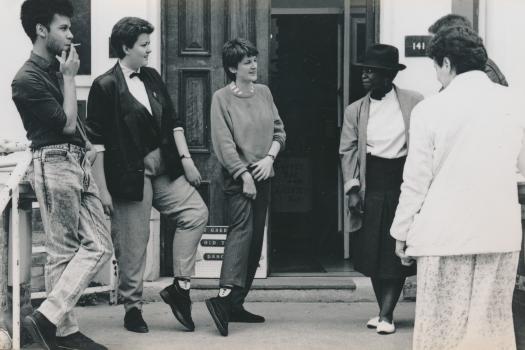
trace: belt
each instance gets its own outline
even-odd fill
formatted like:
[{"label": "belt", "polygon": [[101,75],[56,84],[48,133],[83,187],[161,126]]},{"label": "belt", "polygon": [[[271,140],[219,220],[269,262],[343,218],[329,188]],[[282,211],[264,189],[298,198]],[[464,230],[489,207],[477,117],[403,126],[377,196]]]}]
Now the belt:
[{"label": "belt", "polygon": [[74,144],[68,143],[64,143],[62,144],[58,144],[48,145],[42,146],[32,150],[33,156],[33,158],[40,158],[45,151],[48,150],[64,150],[74,154],[76,154],[80,157],[84,156],[86,152],[86,148]]},{"label": "belt", "polygon": [[75,144],[69,143],[61,143],[63,144],[59,144],[47,145],[39,147],[33,150],[34,152],[37,151],[45,149],[62,149],[70,151],[82,152],[86,151],[85,147],[82,147]]}]

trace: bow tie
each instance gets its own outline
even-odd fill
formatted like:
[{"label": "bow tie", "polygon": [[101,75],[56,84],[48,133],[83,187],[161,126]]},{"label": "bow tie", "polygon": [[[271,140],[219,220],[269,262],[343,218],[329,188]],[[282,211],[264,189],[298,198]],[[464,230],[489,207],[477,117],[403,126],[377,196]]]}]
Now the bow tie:
[{"label": "bow tie", "polygon": [[134,72],[129,75],[129,78],[132,79],[135,77],[137,77],[141,80],[143,80],[143,75],[142,70],[139,72]]}]

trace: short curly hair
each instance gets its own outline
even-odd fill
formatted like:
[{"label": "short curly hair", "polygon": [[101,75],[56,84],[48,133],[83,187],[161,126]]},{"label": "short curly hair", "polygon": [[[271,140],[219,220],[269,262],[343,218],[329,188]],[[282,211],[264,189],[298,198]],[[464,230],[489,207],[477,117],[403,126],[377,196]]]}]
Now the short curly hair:
[{"label": "short curly hair", "polygon": [[20,19],[24,30],[27,35],[34,44],[37,36],[36,31],[36,25],[40,24],[44,26],[49,30],[52,21],[55,14],[61,15],[67,17],[72,18],[74,14],[73,6],[70,0],[26,0],[21,7]]},{"label": "short curly hair", "polygon": [[141,34],[151,34],[154,30],[154,26],[149,22],[143,19],[136,17],[124,17],[117,22],[113,27],[110,39],[111,46],[115,51],[118,57],[121,59],[126,55],[123,49],[123,45],[129,48],[132,48]]},{"label": "short curly hair", "polygon": [[463,26],[473,29],[472,23],[465,17],[457,14],[448,14],[440,18],[435,22],[428,28],[428,32],[435,35],[439,31],[445,28],[457,26]]},{"label": "short curly hair", "polygon": [[487,53],[482,40],[472,29],[464,26],[457,26],[442,29],[432,38],[428,47],[428,56],[434,60],[441,68],[444,58],[448,57],[457,75],[458,74],[474,70],[484,70],[488,58]]},{"label": "short curly hair", "polygon": [[245,39],[241,38],[236,38],[226,42],[223,47],[222,52],[222,61],[224,70],[228,78],[232,81],[236,81],[236,74],[231,72],[229,68],[237,68],[238,64],[242,61],[245,56],[247,57],[258,56],[258,51],[254,45],[249,41]]}]

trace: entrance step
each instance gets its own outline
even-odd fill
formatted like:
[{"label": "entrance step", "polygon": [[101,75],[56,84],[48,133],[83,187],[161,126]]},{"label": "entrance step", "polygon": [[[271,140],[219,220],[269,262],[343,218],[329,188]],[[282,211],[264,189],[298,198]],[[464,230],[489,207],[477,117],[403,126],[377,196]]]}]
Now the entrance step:
[{"label": "entrance step", "polygon": [[[269,277],[265,279],[256,279],[247,299],[248,302],[340,302],[346,303],[375,301],[370,279],[365,277]],[[192,279],[192,285],[191,298],[195,303],[217,295],[218,287],[218,279]],[[144,283],[144,298],[146,302],[152,302],[161,301],[159,292],[172,282],[172,278],[161,278],[155,281]]]}]

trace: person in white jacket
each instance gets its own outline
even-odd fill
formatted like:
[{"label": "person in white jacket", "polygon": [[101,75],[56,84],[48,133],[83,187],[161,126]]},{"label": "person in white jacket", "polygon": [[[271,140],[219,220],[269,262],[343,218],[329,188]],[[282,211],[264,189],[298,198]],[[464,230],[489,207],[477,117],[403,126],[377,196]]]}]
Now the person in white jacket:
[{"label": "person in white jacket", "polygon": [[438,32],[429,44],[429,56],[433,59],[438,79],[445,88],[442,92],[423,101],[414,108],[411,118],[411,143],[404,171],[400,200],[390,232],[396,240],[396,253],[406,265],[416,258],[418,267],[417,296],[413,349],[516,349],[511,306],[521,240],[521,216],[517,190],[517,166],[525,175],[525,149],[524,145],[525,111],[521,100],[508,88],[491,82],[483,71],[487,57],[482,41],[473,30],[465,27],[451,27]]}]

